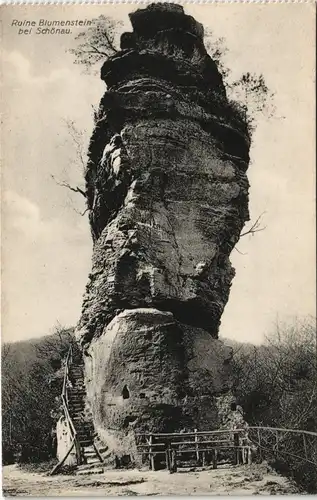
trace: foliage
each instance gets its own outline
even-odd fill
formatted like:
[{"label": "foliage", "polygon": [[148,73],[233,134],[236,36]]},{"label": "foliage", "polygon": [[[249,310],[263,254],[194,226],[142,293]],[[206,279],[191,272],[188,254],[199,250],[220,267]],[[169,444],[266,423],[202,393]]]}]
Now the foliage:
[{"label": "foliage", "polygon": [[51,435],[53,421],[51,413],[55,403],[54,399],[56,395],[50,384],[55,372],[61,368],[62,360],[65,356],[73,339],[72,329],[64,329],[58,326],[53,334],[42,338],[16,343],[5,343],[2,347],[2,436],[3,454],[3,463],[12,463],[17,460],[21,462],[34,462],[48,459],[53,453]]},{"label": "foliage", "polygon": [[118,51],[117,44],[118,27],[123,23],[116,21],[107,16],[101,15],[99,17],[92,20],[92,25],[87,28],[87,30],[80,32],[76,37],[77,46],[69,51],[75,56],[75,64],[83,65],[89,72],[95,64],[107,59]]},{"label": "foliage", "polygon": [[250,135],[255,129],[257,118],[262,114],[269,118],[273,116],[275,111],[274,99],[274,95],[267,86],[263,74],[257,75],[246,72],[237,80],[227,85],[227,93],[229,97],[229,102],[234,110],[235,108],[242,118],[247,124]]},{"label": "foliage", "polygon": [[[245,417],[250,425],[275,427],[293,429],[299,429],[317,432],[317,339],[315,322],[311,317],[303,321],[295,321],[291,324],[282,325],[277,322],[274,330],[266,339],[264,345],[254,346],[247,344],[234,345],[233,370],[233,377],[234,391],[238,401],[245,411]],[[283,467],[310,491],[317,491],[317,472],[311,464],[304,464],[290,458],[282,460],[279,456],[278,465],[280,469]],[[303,467],[308,473],[303,475]],[[317,449],[315,459],[317,462]]]},{"label": "foliage", "polygon": [[213,60],[216,64],[220,73],[225,81],[229,78],[231,73],[230,70],[225,63],[225,58],[228,53],[228,49],[225,44],[225,40],[223,37],[219,38],[215,38],[215,37],[211,29],[206,28],[204,31],[204,44],[208,54]]},{"label": "foliage", "polygon": [[234,387],[239,400],[246,412],[250,423],[276,425],[307,429],[313,427],[317,430],[317,415],[314,411],[317,406],[317,397],[315,328],[312,321],[297,322],[292,325],[283,325],[277,324],[274,332],[267,336],[265,344],[260,346],[243,345],[236,349],[233,362],[234,374]]},{"label": "foliage", "polygon": [[250,135],[254,132],[258,118],[263,115],[269,118],[273,117],[275,112],[274,95],[267,86],[263,73],[258,75],[248,72],[243,73],[237,80],[233,80],[231,71],[225,61],[229,51],[225,44],[225,38],[216,38],[211,29],[206,29],[204,42],[208,53],[215,62],[223,78],[224,83],[229,101],[229,105],[233,114],[246,124]]}]

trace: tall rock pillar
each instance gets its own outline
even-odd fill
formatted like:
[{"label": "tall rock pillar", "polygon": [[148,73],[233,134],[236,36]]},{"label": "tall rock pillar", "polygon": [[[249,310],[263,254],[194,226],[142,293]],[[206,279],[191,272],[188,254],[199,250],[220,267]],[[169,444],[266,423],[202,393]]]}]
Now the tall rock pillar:
[{"label": "tall rock pillar", "polygon": [[229,369],[231,350],[217,339],[221,315],[227,302],[234,273],[229,256],[248,217],[248,183],[245,172],[248,166],[249,139],[245,125],[228,102],[224,86],[216,65],[206,52],[203,41],[203,26],[184,13],[181,5],[153,4],[130,15],[133,32],[122,34],[120,51],[104,63],[100,74],[108,88],[101,100],[95,127],[90,143],[86,182],[91,230],[94,243],[92,265],[77,333],[85,352],[87,391],[96,429],[116,455],[131,453],[135,431],[176,431],[182,429],[212,429],[219,425],[215,397],[230,388]]}]

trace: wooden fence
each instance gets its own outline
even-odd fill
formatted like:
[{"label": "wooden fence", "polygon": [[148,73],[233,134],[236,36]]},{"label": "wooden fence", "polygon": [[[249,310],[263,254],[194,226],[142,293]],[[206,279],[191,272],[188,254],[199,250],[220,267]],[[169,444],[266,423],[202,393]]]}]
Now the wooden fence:
[{"label": "wooden fence", "polygon": [[211,466],[216,469],[219,463],[249,464],[254,460],[260,461],[281,455],[288,456],[303,462],[317,465],[317,433],[307,431],[265,427],[248,427],[242,429],[203,431],[194,430],[193,432],[165,433],[150,433],[136,434],[137,447],[144,459],[148,461],[151,469],[155,470],[163,465],[172,472],[176,471],[178,466],[190,463],[199,466]]},{"label": "wooden fence", "polygon": [[251,463],[252,459],[252,455],[251,451],[252,443],[248,440],[247,431],[243,429],[226,430],[224,430],[183,432],[177,433],[160,433],[136,434],[137,444],[137,448],[146,459],[147,456],[151,470],[156,470],[159,463],[165,462],[166,468],[172,472],[176,472],[178,464],[188,461],[194,462],[196,465],[201,466],[212,464],[213,468],[217,468],[219,459],[230,459],[234,464],[245,463]]},{"label": "wooden fence", "polygon": [[317,467],[317,433],[309,431],[296,429],[265,427],[254,427],[250,426],[248,430],[249,439],[256,447],[257,451],[257,455],[260,461],[263,459],[269,460],[274,458],[278,458],[295,461],[301,463],[311,464]]}]

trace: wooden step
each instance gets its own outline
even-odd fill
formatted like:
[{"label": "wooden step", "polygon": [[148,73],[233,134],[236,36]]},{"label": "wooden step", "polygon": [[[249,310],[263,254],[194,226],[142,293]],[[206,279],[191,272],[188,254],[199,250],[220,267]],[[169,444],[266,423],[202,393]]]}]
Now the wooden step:
[{"label": "wooden step", "polygon": [[86,427],[93,427],[93,423],[91,420],[87,420],[83,414],[73,414],[71,415],[74,422],[80,425],[82,425]]},{"label": "wooden step", "polygon": [[94,429],[93,426],[85,426],[81,424],[74,422],[75,427],[77,430],[77,434],[90,434],[92,433]]},{"label": "wooden step", "polygon": [[85,446],[84,451],[85,454],[88,453],[92,452],[95,453],[95,449],[93,445],[89,445],[91,446]]},{"label": "wooden step", "polygon": [[90,465],[96,464],[100,464],[101,463],[97,455],[96,454],[93,456],[87,456],[86,459],[86,463]]},{"label": "wooden step", "polygon": [[108,446],[103,446],[101,447],[97,446],[97,448],[99,452],[101,455],[107,451],[108,451],[109,447],[108,449]]},{"label": "wooden step", "polygon": [[[89,428],[81,426],[77,426],[77,433],[80,437],[82,435],[86,435],[90,436],[93,432],[93,428]],[[76,425],[75,426],[76,428]]]},{"label": "wooden step", "polygon": [[78,434],[85,433],[89,434],[93,432],[94,428],[92,425],[87,425],[79,424],[75,422],[74,421],[75,428],[76,426],[78,430],[77,431]]},{"label": "wooden step", "polygon": [[79,440],[84,440],[88,439],[92,442],[91,443],[93,442],[92,433],[88,432],[80,431],[76,433]]},{"label": "wooden step", "polygon": [[78,438],[78,440],[82,448],[86,448],[84,447],[89,446],[93,443],[93,439],[89,439],[89,438],[82,439]]},{"label": "wooden step", "polygon": [[93,442],[93,438],[89,436],[80,436],[82,437],[77,436],[77,438],[81,446],[81,447],[85,448],[87,446],[92,444]]},{"label": "wooden step", "polygon": [[101,474],[104,472],[104,468],[102,467],[98,467],[90,468],[86,467],[86,468],[79,469],[76,471],[76,475],[83,475],[88,474],[86,475],[93,474]]},{"label": "wooden step", "polygon": [[95,458],[97,457],[96,452],[94,449],[90,451],[87,451],[87,449],[84,449],[84,455],[88,460],[89,456],[91,459],[91,457]]}]

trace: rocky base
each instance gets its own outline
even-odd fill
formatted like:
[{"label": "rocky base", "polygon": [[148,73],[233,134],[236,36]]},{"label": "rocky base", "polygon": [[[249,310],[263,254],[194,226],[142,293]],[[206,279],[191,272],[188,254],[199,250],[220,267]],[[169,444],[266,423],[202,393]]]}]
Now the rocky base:
[{"label": "rocky base", "polygon": [[228,373],[231,349],[224,346],[222,342],[211,338],[209,334],[203,330],[177,322],[171,313],[152,309],[125,310],[114,318],[106,328],[102,336],[92,341],[85,357],[87,393],[92,405],[95,427],[100,437],[118,456],[136,454],[135,441],[135,432],[174,432],[182,430],[192,430],[197,427],[201,430],[210,430],[218,427],[217,404],[215,395],[228,389]]}]

